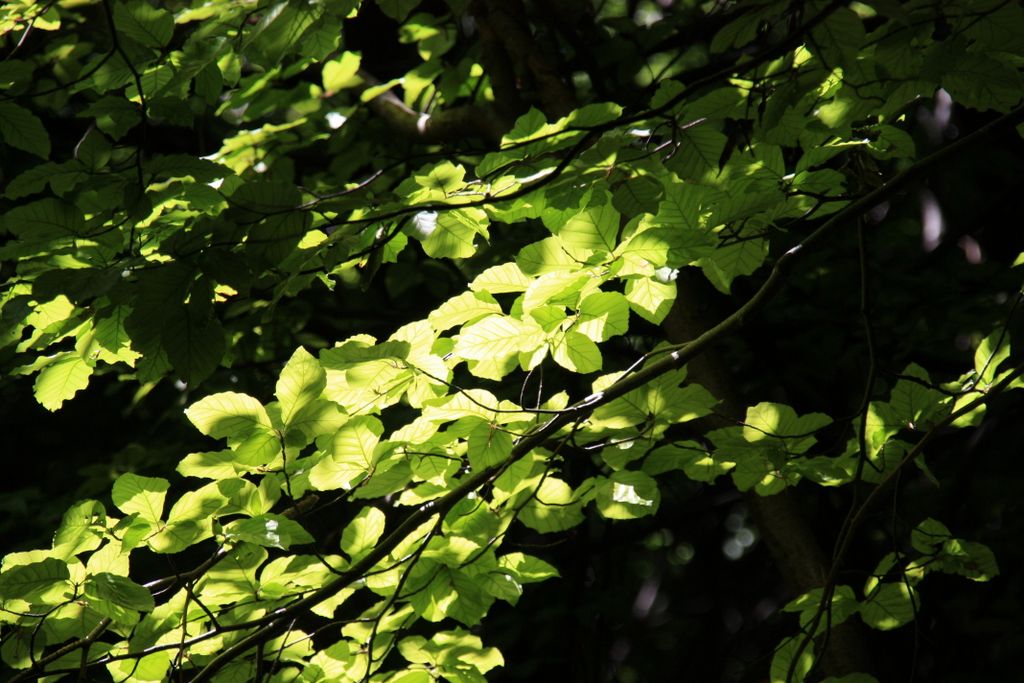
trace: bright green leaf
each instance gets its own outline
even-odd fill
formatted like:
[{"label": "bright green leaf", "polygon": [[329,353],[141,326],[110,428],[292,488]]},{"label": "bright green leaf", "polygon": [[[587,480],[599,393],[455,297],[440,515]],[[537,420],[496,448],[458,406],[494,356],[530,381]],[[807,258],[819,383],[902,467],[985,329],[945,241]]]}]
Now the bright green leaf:
[{"label": "bright green leaf", "polygon": [[300,346],[285,366],[276,385],[275,394],[281,404],[282,418],[286,425],[290,425],[295,415],[311,402],[318,398],[326,385],[326,374],[319,361]]},{"label": "bright green leaf", "polygon": [[189,420],[203,433],[214,438],[225,438],[237,441],[246,438],[260,427],[270,427],[271,423],[266,411],[260,402],[250,396],[234,392],[224,392],[211,395],[191,405],[185,412]]},{"label": "bright green leaf", "polygon": [[129,472],[122,475],[114,482],[112,493],[113,503],[125,514],[137,513],[141,518],[151,521],[157,522],[161,519],[166,493],[169,487],[167,479],[144,477]]},{"label": "bright green leaf", "polygon": [[596,502],[597,508],[601,515],[610,519],[631,519],[655,514],[660,504],[660,493],[657,485],[653,478],[641,472],[623,470],[612,474],[610,478],[604,479],[598,484]]},{"label": "bright green leaf", "polygon": [[234,522],[225,528],[225,532],[229,538],[233,538],[262,546],[287,549],[292,545],[313,543],[315,539],[297,522],[279,515],[265,514]]},{"label": "bright green leaf", "polygon": [[55,411],[60,408],[64,401],[68,400],[81,390],[85,389],[89,383],[89,379],[93,372],[93,366],[75,352],[67,352],[59,355],[42,369],[36,379],[34,386],[34,394],[37,400],[42,406],[51,411]]},{"label": "bright green leaf", "polygon": [[360,557],[374,546],[385,530],[385,515],[377,508],[369,505],[360,510],[355,517],[343,530],[340,543],[341,550],[354,560]]},{"label": "bright green leaf", "polygon": [[361,416],[352,419],[343,425],[334,436],[329,453],[320,458],[309,474],[310,483],[319,490],[350,489],[369,475],[376,461],[375,448],[384,429],[379,420],[370,416]]}]

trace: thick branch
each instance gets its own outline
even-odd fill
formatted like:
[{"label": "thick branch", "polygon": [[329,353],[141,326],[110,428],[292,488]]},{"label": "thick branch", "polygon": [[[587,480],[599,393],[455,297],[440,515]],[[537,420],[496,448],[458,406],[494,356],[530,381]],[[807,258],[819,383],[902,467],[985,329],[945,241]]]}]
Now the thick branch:
[{"label": "thick branch", "polygon": [[[388,90],[369,101],[368,105],[372,111],[403,136],[424,143],[459,143],[471,138],[481,138],[494,147],[499,144],[506,128],[498,114],[490,107],[470,104],[443,109],[430,113],[415,111],[404,103],[401,98]],[[365,89],[379,84],[378,79],[361,70],[358,75],[364,79]]]},{"label": "thick branch", "polygon": [[556,118],[569,114],[575,106],[575,95],[563,79],[560,72],[544,55],[531,33],[521,3],[517,0],[481,0],[474,4],[474,12],[482,34],[487,33],[490,38],[499,40],[519,76],[518,83],[521,92],[524,78],[532,77],[537,89],[537,97],[545,113]]},{"label": "thick branch", "polygon": [[527,109],[518,92],[516,74],[510,57],[496,32],[486,20],[486,9],[483,4],[483,0],[474,0],[470,6],[470,13],[474,18],[479,35],[481,51],[481,62],[488,77],[495,100],[494,105],[496,110],[506,122],[510,124]]},{"label": "thick branch", "polygon": [[[800,510],[793,492],[787,490],[776,495],[761,496],[749,491],[745,499],[782,578],[793,597],[823,585],[829,566],[826,555]],[[714,300],[714,292],[700,273],[694,269],[685,269],[679,274],[677,299],[663,326],[670,341],[680,344],[707,330],[713,323],[707,303]],[[722,401],[718,416],[709,419],[711,428],[726,427],[743,418],[745,401],[741,397],[732,374],[716,348],[687,363],[687,375],[690,380],[703,386]],[[825,656],[827,673],[836,675],[869,670],[870,661],[860,633],[852,624],[835,629]]]}]

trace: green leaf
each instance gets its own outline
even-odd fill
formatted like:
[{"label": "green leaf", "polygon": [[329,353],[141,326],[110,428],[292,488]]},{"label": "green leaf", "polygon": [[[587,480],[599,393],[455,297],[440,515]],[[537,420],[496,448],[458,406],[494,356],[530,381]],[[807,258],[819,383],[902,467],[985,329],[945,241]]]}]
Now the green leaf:
[{"label": "green leaf", "polygon": [[24,600],[29,601],[39,598],[54,588],[63,591],[70,576],[67,563],[60,559],[50,557],[31,563],[4,569],[0,576],[0,598],[7,600]]},{"label": "green leaf", "polygon": [[[146,173],[152,175],[154,179],[159,178],[171,179],[176,178],[182,179],[187,178],[200,182],[208,183],[223,179],[232,175],[231,169],[223,165],[210,160],[183,154],[156,155],[147,161],[145,168]],[[232,199],[241,202],[248,200],[247,188],[232,194]]]},{"label": "green leaf", "polygon": [[139,105],[121,97],[111,96],[106,96],[92,103],[79,112],[78,117],[93,117],[98,128],[115,140],[119,140],[132,128],[140,123],[142,119]]},{"label": "green leaf", "polygon": [[[820,633],[846,621],[846,619],[858,612],[859,606],[853,590],[850,586],[842,585],[834,587],[828,614],[828,627],[823,620],[818,624],[816,633]],[[816,588],[800,596],[783,607],[784,612],[798,612],[800,616],[800,626],[806,633],[820,608],[824,589]]]},{"label": "green leaf", "polygon": [[613,102],[595,102],[583,106],[570,113],[565,119],[566,126],[580,128],[595,127],[615,120],[621,116],[623,109],[621,105]]},{"label": "green leaf", "polygon": [[991,57],[984,55],[966,53],[958,59],[954,68],[942,76],[942,85],[955,100],[973,109],[982,110],[993,109],[1006,112],[1021,100],[1022,81],[1018,70]]},{"label": "green leaf", "polygon": [[[793,663],[798,651],[804,643],[805,639],[803,635],[785,639],[781,645],[776,648],[770,667],[770,683],[803,683],[815,662],[813,643],[805,644],[794,667]],[[789,675],[791,667],[794,675]]]},{"label": "green leaf", "polygon": [[[260,588],[256,573],[269,556],[267,550],[259,544],[243,543],[231,549],[224,558],[209,570],[198,585],[198,594],[202,600],[208,604],[219,605],[255,598],[258,594]],[[253,532],[258,536],[266,532],[256,528]]]},{"label": "green leaf", "polygon": [[942,523],[931,518],[927,518],[917,525],[911,532],[911,543],[913,548],[919,552],[926,554],[934,554],[951,536],[949,529]]},{"label": "green leaf", "polygon": [[0,136],[7,145],[28,152],[44,159],[49,159],[51,146],[49,135],[39,118],[26,108],[9,101],[0,102]]},{"label": "green leaf", "polygon": [[357,52],[350,52],[346,51],[338,58],[325,63],[322,72],[322,82],[325,90],[332,93],[348,88],[356,86],[362,83],[362,78],[357,75],[361,61],[361,54]]},{"label": "green leaf", "polygon": [[571,371],[581,374],[586,374],[600,370],[602,366],[602,358],[601,353],[596,344],[588,337],[580,332],[570,331],[552,345],[552,358],[560,365]]},{"label": "green leaf", "polygon": [[598,511],[607,519],[632,519],[655,514],[660,504],[660,493],[656,481],[645,473],[634,471],[620,471],[612,474],[610,478],[603,479],[598,483],[595,500]]},{"label": "green leaf", "polygon": [[653,476],[672,470],[683,470],[688,478],[702,482],[712,482],[733,468],[736,463],[715,458],[696,442],[688,441],[668,446],[663,446],[652,451],[644,460],[642,468],[646,474]]},{"label": "green leaf", "polygon": [[619,250],[621,254],[642,258],[656,267],[679,268],[690,264],[712,253],[712,243],[708,231],[676,227],[674,228],[657,228],[645,230],[635,235]]},{"label": "green leaf", "polygon": [[174,19],[171,13],[154,6],[143,0],[136,0],[132,2],[114,4],[114,21],[116,29],[139,43],[148,47],[159,48],[166,46],[172,38],[174,27]]},{"label": "green leaf", "polygon": [[116,306],[103,317],[95,320],[94,334],[93,339],[99,348],[96,352],[99,359],[111,364],[118,362],[124,362],[133,367],[140,355],[131,348],[131,341],[125,329],[125,321],[131,313],[131,308],[126,306]]},{"label": "green leaf", "polygon": [[401,22],[405,21],[413,9],[419,6],[420,0],[377,0],[377,4],[382,12],[389,17],[397,21]]},{"label": "green leaf", "polygon": [[518,552],[512,552],[498,558],[500,567],[511,572],[520,583],[530,583],[543,581],[547,579],[560,576],[559,572],[550,564],[538,558]]},{"label": "green leaf", "polygon": [[716,33],[711,42],[709,50],[713,53],[725,52],[731,48],[740,48],[745,46],[757,37],[761,22],[771,15],[772,9],[760,8],[759,11],[740,12],[738,17],[728,22]]},{"label": "green leaf", "polygon": [[525,275],[516,263],[506,263],[491,267],[483,271],[469,283],[469,288],[475,292],[484,292],[492,294],[511,292],[521,292],[527,290],[532,280]]},{"label": "green leaf", "polygon": [[614,191],[612,202],[614,208],[627,217],[631,217],[644,213],[656,213],[658,204],[664,193],[662,184],[651,176],[644,175],[631,178],[621,183]]},{"label": "green leaf", "polygon": [[275,394],[281,404],[282,418],[286,425],[290,426],[294,417],[305,407],[318,398],[326,386],[326,374],[319,361],[300,346],[293,354],[285,366],[276,384]]},{"label": "green leaf", "polygon": [[703,186],[684,183],[676,183],[666,187],[665,195],[652,222],[659,227],[676,229],[701,230],[700,222],[703,206],[707,200],[708,189]]},{"label": "green leaf", "polygon": [[306,404],[292,415],[288,426],[289,430],[287,436],[289,445],[301,441],[295,435],[295,429],[306,437],[300,443],[304,445],[319,437],[333,433],[343,424],[347,421],[348,417],[344,410],[337,404],[326,399],[318,398]]},{"label": "green leaf", "polygon": [[434,680],[430,673],[425,670],[420,669],[418,670],[410,670],[399,672],[388,678],[388,683],[430,683]]},{"label": "green leaf", "polygon": [[474,576],[489,595],[515,605],[523,593],[523,585],[509,573],[502,571],[495,571]]},{"label": "green leaf", "polygon": [[184,413],[200,432],[217,439],[225,438],[234,441],[240,441],[250,436],[260,427],[271,427],[271,421],[263,405],[253,397],[235,392],[223,392],[208,396],[190,406]]},{"label": "green leaf", "polygon": [[478,234],[487,238],[487,219],[484,211],[473,208],[465,208],[443,212],[436,217],[436,224],[422,242],[424,250],[432,258],[467,258],[476,252],[475,239]]},{"label": "green leaf", "polygon": [[340,549],[354,561],[374,547],[384,531],[386,519],[384,513],[374,506],[367,506],[360,510],[350,523],[343,530],[340,543]]},{"label": "green leaf", "polygon": [[743,240],[730,244],[720,245],[710,254],[700,259],[699,263],[705,275],[719,291],[728,294],[736,277],[752,274],[761,266],[768,254],[768,244],[767,240],[756,238]]},{"label": "green leaf", "polygon": [[85,500],[77,503],[69,508],[64,514],[61,524],[53,538],[53,547],[63,549],[67,552],[72,554],[86,550],[92,550],[99,546],[103,535],[102,531],[106,524],[106,511],[102,504],[94,500]]},{"label": "green leaf", "polygon": [[259,594],[263,597],[275,598],[294,595],[303,589],[318,588],[328,581],[332,575],[331,568],[341,568],[345,566],[345,562],[340,556],[287,555],[277,558],[264,565],[259,575]]},{"label": "green leaf", "polygon": [[166,319],[161,344],[172,366],[182,379],[190,384],[197,384],[210,375],[219,363],[224,353],[225,345],[225,335],[221,324],[207,313],[199,311],[197,306],[189,305]]},{"label": "green leaf", "polygon": [[965,541],[958,539],[948,539],[943,545],[938,558],[941,563],[938,568],[945,572],[955,573],[974,581],[983,582],[990,580],[999,575],[999,569],[994,555],[988,547],[980,543]]},{"label": "green leaf", "polygon": [[93,366],[75,352],[66,352],[57,356],[42,369],[36,379],[34,386],[34,395],[37,401],[48,410],[55,411],[61,407],[64,401],[69,400],[74,394],[88,386],[90,377],[93,372]]},{"label": "green leaf", "polygon": [[317,490],[349,489],[370,475],[372,469],[376,462],[375,448],[383,431],[383,425],[373,416],[359,416],[352,419],[342,426],[334,436],[328,453],[315,464],[309,474],[309,481]]},{"label": "green leaf", "polygon": [[837,11],[833,12],[819,25],[814,30],[812,34],[817,42],[816,48],[825,50],[831,59],[833,55],[845,69],[853,66],[862,47],[865,39],[865,31],[862,21],[854,11],[846,7],[840,7]]},{"label": "green leaf", "polygon": [[991,385],[995,380],[999,366],[1009,357],[1011,352],[1009,334],[1004,328],[997,328],[979,343],[974,353],[974,369],[979,381],[984,385]]},{"label": "green leaf", "polygon": [[719,163],[728,140],[726,136],[707,125],[703,125],[679,131],[678,151],[667,164],[680,178],[705,181],[714,180],[719,174]]},{"label": "green leaf", "polygon": [[11,199],[17,199],[42,191],[48,183],[55,195],[64,196],[68,191],[89,177],[83,166],[76,160],[71,160],[60,164],[50,162],[37,165],[23,172],[9,182],[5,190],[5,196]]},{"label": "green leaf", "polygon": [[760,403],[747,409],[743,429],[743,438],[750,443],[765,442],[770,445],[773,439],[780,439],[789,453],[802,453],[812,446],[814,442],[813,433],[832,422],[831,418],[821,413],[812,413],[798,417],[795,411],[788,405],[769,403]]},{"label": "green leaf", "polygon": [[596,342],[606,341],[614,336],[626,334],[628,330],[629,310],[629,304],[625,297],[617,292],[599,292],[588,294],[580,303],[578,311],[579,319],[576,330]]},{"label": "green leaf", "polygon": [[558,237],[550,237],[531,244],[521,249],[516,257],[515,263],[523,274],[534,276],[549,272],[575,270],[579,265],[577,259],[570,255]]},{"label": "green leaf", "polygon": [[189,519],[168,524],[156,534],[146,539],[147,546],[156,553],[171,554],[180,552],[200,541],[210,537],[212,533],[206,526],[194,520]]},{"label": "green leaf", "polygon": [[503,315],[492,315],[464,327],[456,339],[454,353],[462,358],[474,360],[482,360],[511,357],[522,352],[529,352],[538,346],[543,340],[541,328],[534,323]]},{"label": "green leaf", "polygon": [[225,534],[230,538],[255,544],[260,546],[287,549],[292,545],[313,543],[314,539],[298,522],[276,514],[265,514],[234,522],[225,527]]},{"label": "green leaf", "polygon": [[115,505],[126,515],[135,514],[146,520],[157,522],[161,519],[166,493],[169,487],[169,483],[166,479],[145,477],[128,472],[122,475],[113,483],[112,498]]},{"label": "green leaf", "polygon": [[246,51],[253,51],[257,53],[256,58],[260,63],[276,64],[289,52],[296,49],[301,43],[300,37],[323,11],[323,7],[281,2],[273,4],[267,12],[263,13],[262,18],[253,31],[249,32],[250,39],[246,45]]},{"label": "green leaf", "polygon": [[522,310],[528,313],[541,306],[551,303],[567,305],[574,305],[576,301],[578,292],[587,284],[592,281],[591,275],[585,272],[569,271],[565,272],[551,272],[543,274],[531,282],[524,295],[522,302]]},{"label": "green leaf", "polygon": [[108,602],[116,606],[131,610],[146,612],[152,611],[155,605],[153,597],[148,590],[125,577],[105,572],[89,576],[85,583],[84,591],[87,598],[98,601]]},{"label": "green leaf", "polygon": [[879,583],[870,593],[860,607],[861,617],[866,624],[878,630],[892,630],[904,625],[913,620],[917,609],[917,595],[904,581]]},{"label": "green leaf", "polygon": [[594,197],[584,210],[568,219],[556,232],[560,242],[573,258],[586,259],[591,253],[599,251],[612,252],[616,246],[620,219],[619,214],[612,205],[607,195],[599,195]]},{"label": "green leaf", "polygon": [[533,493],[540,484],[543,473],[543,469],[536,456],[519,459],[513,462],[495,479],[492,497],[496,504],[519,505],[530,499]]},{"label": "green leaf", "polygon": [[80,210],[67,203],[52,198],[48,198],[13,208],[5,213],[0,224],[14,235],[31,242],[43,242],[72,237],[82,232],[85,226],[85,221]]},{"label": "green leaf", "polygon": [[462,188],[464,184],[465,168],[461,165],[456,165],[446,161],[442,161],[432,167],[421,169],[420,173],[413,176],[417,184],[427,190],[429,197],[444,198]]},{"label": "green leaf", "polygon": [[646,320],[655,324],[660,324],[668,314],[676,297],[676,288],[674,283],[662,283],[652,278],[641,277],[627,280],[625,291],[625,297],[629,303],[632,310]]},{"label": "green leaf", "polygon": [[491,314],[500,314],[502,311],[500,306],[486,290],[478,292],[465,292],[448,300],[429,314],[428,318],[434,330],[440,332],[455,326],[471,322]]},{"label": "green leaf", "polygon": [[161,681],[166,680],[166,675],[171,663],[172,652],[166,650],[154,652],[136,659],[132,658],[121,660],[116,660],[107,664],[107,669],[114,678],[120,680],[151,681]]},{"label": "green leaf", "polygon": [[530,528],[543,533],[548,533],[567,530],[580,524],[584,519],[579,502],[573,502],[572,489],[564,481],[552,476],[546,476],[520,513],[519,520]]},{"label": "green leaf", "polygon": [[177,467],[176,471],[185,476],[213,479],[218,479],[234,477],[238,472],[234,466],[235,458],[235,452],[231,450],[225,450],[216,452],[203,452],[191,453],[181,460]]},{"label": "green leaf", "polygon": [[513,445],[512,435],[506,430],[497,425],[479,419],[467,436],[467,456],[471,467],[475,472],[501,463],[510,455]]}]

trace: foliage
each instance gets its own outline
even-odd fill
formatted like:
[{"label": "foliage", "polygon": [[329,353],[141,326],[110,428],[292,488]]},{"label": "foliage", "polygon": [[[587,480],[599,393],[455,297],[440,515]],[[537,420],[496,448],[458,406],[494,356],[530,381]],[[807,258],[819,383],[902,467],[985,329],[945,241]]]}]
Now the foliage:
[{"label": "foliage", "polygon": [[[1021,121],[1024,10],[1014,2],[591,3],[377,0],[164,2],[103,0],[3,5],[0,122],[4,159],[0,360],[12,382],[32,381],[35,400],[49,412],[130,386],[132,409],[145,410],[150,392],[177,386],[163,410],[183,413],[207,441],[168,462],[142,460],[120,468],[110,489],[67,509],[49,548],[7,553],[0,575],[2,657],[17,679],[107,672],[112,680],[479,681],[497,675],[507,658],[486,640],[488,615],[561,571],[522,539],[567,538],[599,520],[659,520],[677,482],[749,493],[750,502],[843,494],[844,518],[828,534],[836,549],[814,585],[801,584],[782,611],[796,614],[759,670],[773,681],[874,680],[869,657],[848,668],[829,661],[851,642],[839,627],[850,619],[884,632],[914,622],[936,573],[986,582],[1000,573],[990,548],[928,513],[890,529],[889,549],[868,557],[866,581],[844,573],[877,500],[899,490],[901,476],[936,480],[926,446],[979,424],[1002,392],[1022,387],[1011,335],[1018,287],[1009,259],[986,265],[985,302],[950,323],[974,339],[971,353],[880,351],[938,343],[910,325],[899,302],[869,305],[883,250],[914,254],[917,224],[892,206],[949,162]],[[784,300],[775,322],[811,356],[827,312],[787,293],[858,290],[857,379],[814,406],[787,400],[797,385],[718,377],[699,362],[744,363],[729,342]],[[914,114],[932,97],[954,103],[972,125],[933,150]],[[699,325],[693,293],[736,309]]]}]

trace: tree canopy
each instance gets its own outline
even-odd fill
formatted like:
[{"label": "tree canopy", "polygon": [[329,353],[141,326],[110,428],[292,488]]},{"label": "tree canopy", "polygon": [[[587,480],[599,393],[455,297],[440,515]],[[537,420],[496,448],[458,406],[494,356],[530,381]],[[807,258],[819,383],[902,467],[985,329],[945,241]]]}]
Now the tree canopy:
[{"label": "tree canopy", "polygon": [[1020,534],[1019,399],[1024,363],[1010,342],[1021,335],[1020,177],[1024,169],[1024,7],[1010,0],[723,1],[669,0],[17,0],[0,5],[0,368],[9,476],[0,585],[0,657],[12,680],[468,682],[491,680],[693,680],[858,682],[1012,677],[1022,642]]}]

